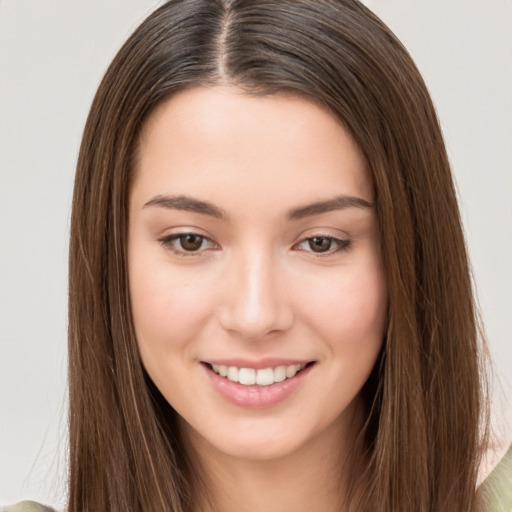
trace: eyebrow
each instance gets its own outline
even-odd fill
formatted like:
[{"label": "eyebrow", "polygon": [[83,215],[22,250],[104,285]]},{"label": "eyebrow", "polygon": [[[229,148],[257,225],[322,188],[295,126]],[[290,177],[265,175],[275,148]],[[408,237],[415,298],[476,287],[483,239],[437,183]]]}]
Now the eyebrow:
[{"label": "eyebrow", "polygon": [[299,220],[307,217],[325,213],[332,211],[345,209],[348,208],[357,208],[368,209],[372,208],[374,204],[362,198],[344,195],[341,195],[325,201],[321,201],[293,209],[287,215],[288,220]]},{"label": "eyebrow", "polygon": [[159,206],[165,208],[192,212],[210,216],[220,219],[225,220],[228,218],[227,214],[221,209],[210,203],[182,195],[175,196],[157,195],[144,204],[143,208],[150,206]]},{"label": "eyebrow", "polygon": [[[224,220],[228,219],[227,213],[223,210],[211,203],[183,195],[172,196],[162,195],[157,195],[144,204],[143,208],[154,206],[177,210],[188,211],[205,215]],[[295,208],[289,211],[286,216],[288,220],[299,220],[308,217],[325,213],[336,210],[340,210],[348,208],[357,208],[368,209],[372,208],[374,204],[362,198],[351,196],[341,195],[328,200],[321,201]]]}]

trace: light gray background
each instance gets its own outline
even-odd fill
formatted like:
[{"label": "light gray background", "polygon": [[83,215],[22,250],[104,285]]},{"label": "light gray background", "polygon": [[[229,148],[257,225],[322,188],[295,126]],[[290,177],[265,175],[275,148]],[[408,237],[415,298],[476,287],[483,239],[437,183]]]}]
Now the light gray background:
[{"label": "light gray background", "polygon": [[[158,0],[0,0],[0,389],[0,504],[29,498],[60,505],[65,498],[66,458],[66,307],[67,243],[73,175],[81,133],[93,94],[106,67],[126,37],[157,4]],[[512,93],[512,0],[366,0],[366,4],[387,22],[406,45],[424,75],[438,109],[457,182],[479,295],[490,344],[506,393],[511,394],[512,344]]]}]

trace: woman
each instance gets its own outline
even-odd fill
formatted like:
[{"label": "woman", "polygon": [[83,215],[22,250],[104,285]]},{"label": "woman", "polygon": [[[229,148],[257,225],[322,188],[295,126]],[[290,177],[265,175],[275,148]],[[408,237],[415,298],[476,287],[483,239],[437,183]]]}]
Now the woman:
[{"label": "woman", "polygon": [[385,26],[355,1],[234,2],[210,1],[168,2],[141,25],[117,55],[100,86],[85,129],[76,177],[70,255],[70,510],[229,510],[233,509],[404,510],[476,510],[477,473],[486,441],[486,399],[481,377],[481,350],[463,237],[451,176],[437,119],[423,81],[407,53]]}]

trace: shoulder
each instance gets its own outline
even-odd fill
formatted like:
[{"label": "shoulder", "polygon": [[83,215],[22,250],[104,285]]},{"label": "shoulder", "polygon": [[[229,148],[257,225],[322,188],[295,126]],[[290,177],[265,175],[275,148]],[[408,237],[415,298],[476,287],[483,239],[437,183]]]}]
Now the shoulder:
[{"label": "shoulder", "polygon": [[43,505],[33,501],[24,501],[15,505],[0,507],[0,512],[56,512],[53,508]]},{"label": "shoulder", "polygon": [[480,498],[486,512],[508,512],[512,511],[512,446],[511,446],[498,464],[481,485],[478,492]]}]

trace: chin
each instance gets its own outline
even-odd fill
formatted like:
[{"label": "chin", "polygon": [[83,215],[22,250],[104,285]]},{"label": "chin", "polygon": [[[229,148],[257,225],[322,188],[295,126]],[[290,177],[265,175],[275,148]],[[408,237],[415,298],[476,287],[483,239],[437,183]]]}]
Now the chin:
[{"label": "chin", "polygon": [[266,462],[282,459],[292,455],[300,450],[304,444],[304,440],[285,435],[278,437],[261,435],[256,438],[250,438],[246,436],[231,436],[221,439],[205,439],[206,443],[210,444],[212,450],[217,452],[219,455],[241,460],[257,462],[257,461]]},{"label": "chin", "polygon": [[231,419],[229,428],[226,427],[226,422],[221,423],[211,422],[208,430],[200,432],[184,421],[185,428],[184,432],[195,452],[205,457],[227,457],[241,460],[266,462],[282,460],[303,455],[308,452],[332,452],[334,446],[339,446],[340,440],[349,435],[347,428],[352,425],[352,411],[355,400],[339,415],[333,418],[325,417],[319,422],[308,421],[307,415],[297,414],[280,418],[275,413],[264,418],[248,415],[236,420]]}]

